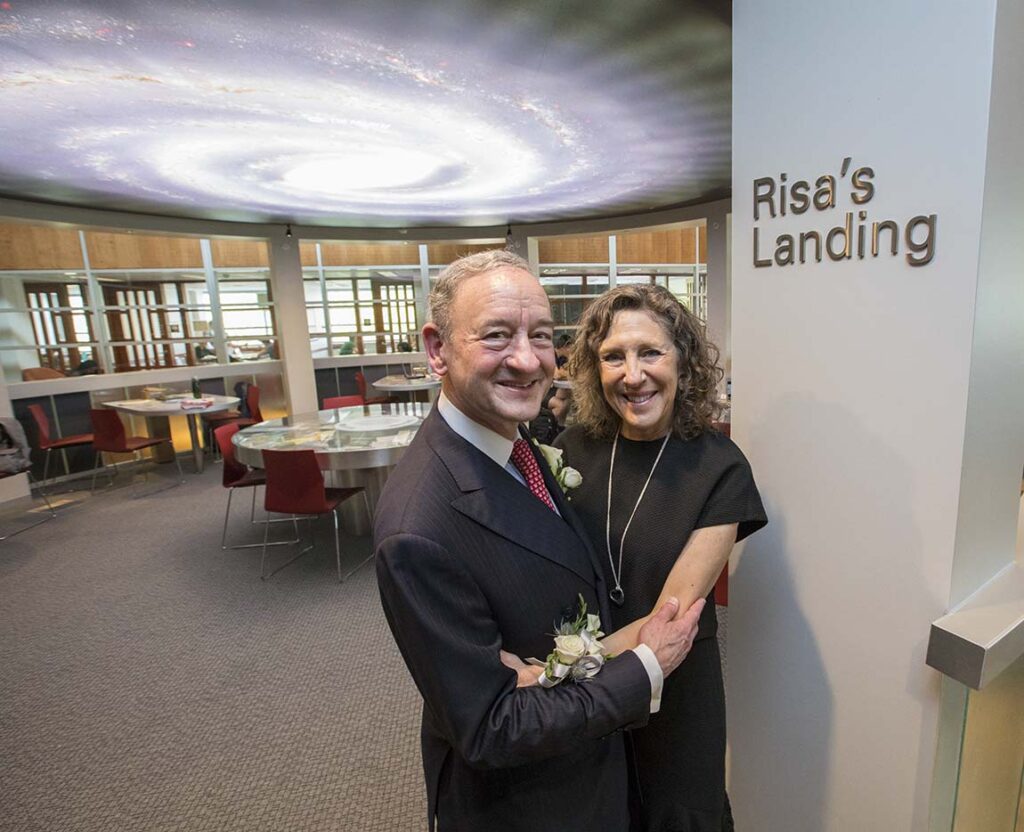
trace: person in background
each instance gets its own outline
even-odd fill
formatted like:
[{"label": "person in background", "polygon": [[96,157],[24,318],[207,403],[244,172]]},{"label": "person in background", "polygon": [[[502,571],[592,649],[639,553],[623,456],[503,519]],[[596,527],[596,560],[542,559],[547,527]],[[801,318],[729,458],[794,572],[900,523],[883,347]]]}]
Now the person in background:
[{"label": "person in background", "polygon": [[555,343],[556,367],[561,368],[568,362],[571,353],[573,338],[568,333],[563,333],[556,338]]},{"label": "person in background", "polygon": [[90,358],[86,358],[79,363],[70,373],[71,376],[81,376],[98,374],[100,373],[100,369],[96,361]]},{"label": "person in background", "polygon": [[570,389],[555,387],[551,392],[540,412],[536,418],[530,422],[529,434],[541,444],[551,445],[566,426],[566,421],[571,411],[572,402]]}]

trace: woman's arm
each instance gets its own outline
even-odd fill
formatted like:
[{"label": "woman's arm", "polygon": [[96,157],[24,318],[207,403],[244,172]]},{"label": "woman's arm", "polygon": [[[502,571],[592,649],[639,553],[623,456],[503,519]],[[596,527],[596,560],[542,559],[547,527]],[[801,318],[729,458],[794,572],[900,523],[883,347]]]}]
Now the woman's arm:
[{"label": "woman's arm", "polygon": [[[708,595],[726,564],[736,539],[738,523],[695,529],[669,573],[658,599],[650,614],[634,621],[601,640],[610,654],[617,655],[636,647],[639,642],[639,632],[655,610],[659,610],[669,597],[678,598],[680,614],[688,610],[695,601]],[[501,662],[518,673],[517,688],[535,685],[543,669],[529,666],[511,654],[501,650]]]},{"label": "woman's arm", "polygon": [[707,597],[727,562],[736,539],[738,523],[696,529],[691,535],[668,575],[659,597],[650,614],[634,621],[601,641],[612,654],[618,654],[637,646],[640,629],[652,614],[670,597],[678,598],[680,611],[686,611],[697,599]]}]

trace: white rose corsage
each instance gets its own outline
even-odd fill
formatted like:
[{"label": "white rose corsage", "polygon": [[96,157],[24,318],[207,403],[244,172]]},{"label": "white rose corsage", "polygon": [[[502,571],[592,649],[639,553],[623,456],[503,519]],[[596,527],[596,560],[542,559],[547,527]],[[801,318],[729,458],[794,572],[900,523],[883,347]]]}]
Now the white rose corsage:
[{"label": "white rose corsage", "polygon": [[564,464],[563,458],[563,450],[539,443],[534,438],[534,441],[549,467],[556,481],[566,495],[571,490],[582,484],[582,476],[578,470]]},{"label": "white rose corsage", "polygon": [[[605,635],[600,629],[601,623],[598,615],[588,614],[585,600],[579,595],[579,612],[574,620],[561,622],[554,635],[555,648],[543,663],[544,671],[538,681],[542,687],[551,688],[568,679],[577,682],[582,682],[596,675],[611,656],[599,639]],[[538,665],[542,664],[533,660]]]}]

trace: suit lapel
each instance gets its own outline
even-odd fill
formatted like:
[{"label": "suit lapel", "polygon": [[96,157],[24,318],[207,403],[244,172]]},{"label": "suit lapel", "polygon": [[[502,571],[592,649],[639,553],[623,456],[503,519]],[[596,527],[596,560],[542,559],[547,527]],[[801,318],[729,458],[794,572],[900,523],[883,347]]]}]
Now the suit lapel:
[{"label": "suit lapel", "polygon": [[[572,571],[593,587],[598,578],[584,539],[579,537],[572,526],[548,508],[511,475],[470,443],[455,433],[434,409],[428,416],[420,430],[436,454],[452,475],[462,493],[451,502],[455,510],[514,544]],[[541,462],[541,470],[550,478],[546,468]]]},{"label": "suit lapel", "polygon": [[[597,578],[596,586],[601,618],[607,633],[611,620],[611,612],[608,603],[608,595],[603,576],[603,570],[588,534],[566,495],[556,481],[545,460],[531,440],[530,445],[543,474],[546,486],[563,518],[573,529],[585,548],[592,567]],[[525,439],[530,438],[521,430]]]}]

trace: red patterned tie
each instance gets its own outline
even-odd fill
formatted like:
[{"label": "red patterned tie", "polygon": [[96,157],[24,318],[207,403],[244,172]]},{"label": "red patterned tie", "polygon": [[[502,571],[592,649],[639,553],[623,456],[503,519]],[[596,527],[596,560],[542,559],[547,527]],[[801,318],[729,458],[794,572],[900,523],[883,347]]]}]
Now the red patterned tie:
[{"label": "red patterned tie", "polygon": [[526,440],[522,439],[515,439],[513,446],[511,460],[515,466],[522,474],[531,492],[551,509],[555,511],[555,507],[544,483],[542,472]]}]

